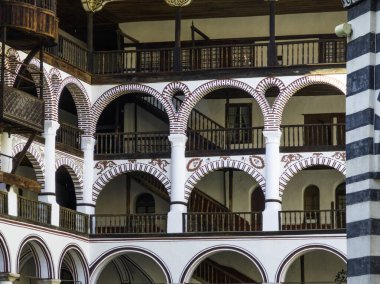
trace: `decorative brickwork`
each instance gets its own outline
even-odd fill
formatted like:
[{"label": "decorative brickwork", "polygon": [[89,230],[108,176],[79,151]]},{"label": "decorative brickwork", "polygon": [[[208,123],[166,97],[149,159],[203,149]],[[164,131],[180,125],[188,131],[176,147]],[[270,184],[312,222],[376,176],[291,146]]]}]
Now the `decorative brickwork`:
[{"label": "decorative brickwork", "polygon": [[279,188],[280,196],[282,196],[287,184],[291,179],[293,177],[299,172],[307,168],[319,165],[327,166],[335,169],[345,175],[346,171],[345,164],[338,160],[332,157],[328,157],[321,155],[312,155],[314,156],[303,159],[297,161],[289,166],[283,173],[280,177],[279,182]]},{"label": "decorative brickwork", "polygon": [[87,92],[81,82],[77,79],[73,77],[68,77],[62,81],[58,90],[57,95],[56,101],[56,105],[54,109],[54,115],[57,115],[56,121],[58,121],[58,107],[60,98],[64,88],[67,88],[71,94],[76,106],[77,113],[78,117],[78,127],[84,131],[84,136],[92,136],[91,128],[92,122],[92,115],[90,111],[91,105]]},{"label": "decorative brickwork", "polygon": [[54,95],[56,98],[59,93],[59,88],[62,82],[61,74],[59,70],[56,68],[52,68],[49,72],[49,79],[50,77],[51,87]]},{"label": "decorative brickwork", "polygon": [[273,104],[273,118],[277,118],[278,120],[276,123],[278,127],[281,125],[281,121],[283,112],[286,104],[293,95],[303,88],[313,85],[320,84],[330,85],[339,89],[342,94],[346,94],[346,88],[345,84],[338,80],[334,78],[327,76],[323,75],[316,75],[314,76],[306,76],[296,80],[289,85],[282,91],[280,93],[276,99]]},{"label": "decorative brickwork", "polygon": [[148,164],[139,163],[133,162],[129,162],[113,167],[105,172],[94,182],[93,189],[93,200],[95,203],[99,195],[102,190],[111,180],[120,175],[127,172],[138,171],[148,173],[154,176],[163,184],[167,191],[170,197],[171,191],[171,183],[168,177],[161,171],[155,167]]},{"label": "decorative brickwork", "polygon": [[141,93],[150,95],[156,98],[164,107],[169,118],[170,126],[175,116],[175,112],[170,98],[163,96],[157,91],[151,87],[139,84],[128,84],[126,85],[120,85],[113,88],[109,90],[104,93],[99,97],[91,108],[91,112],[93,116],[91,127],[91,134],[94,134],[96,130],[96,125],[99,118],[102,112],[106,107],[110,103],[114,100],[123,95]]},{"label": "decorative brickwork", "polygon": [[[32,145],[31,145],[28,150],[26,154],[26,156],[29,160],[33,167],[36,177],[37,182],[40,183],[42,189],[44,189],[44,179],[45,181],[44,174],[44,161],[43,157],[39,151]],[[13,147],[12,154],[13,158],[15,156],[22,151],[25,145],[25,143],[19,143]]]},{"label": "decorative brickwork", "polygon": [[224,158],[219,159],[219,160],[207,163],[200,167],[189,177],[185,183],[185,199],[189,198],[192,191],[196,184],[205,176],[210,173],[220,169],[227,168],[232,168],[240,170],[247,173],[255,179],[261,187],[265,194],[265,180],[264,176],[260,173],[251,165],[241,161],[234,160],[229,158],[226,159]]},{"label": "decorative brickwork", "polygon": [[69,158],[70,157],[64,157],[59,159],[58,159],[55,164],[55,168],[57,171],[59,167],[63,166],[68,172],[74,184],[75,191],[76,195],[76,200],[79,201],[83,200],[83,181],[81,168],[74,160]]},{"label": "decorative brickwork", "polygon": [[175,133],[179,133],[181,134],[185,133],[187,128],[187,124],[191,111],[200,100],[205,96],[213,91],[225,88],[239,89],[246,92],[252,96],[258,103],[265,119],[267,113],[271,110],[268,102],[263,94],[259,94],[256,90],[247,84],[243,82],[229,79],[224,80],[215,80],[204,84],[199,87],[186,97],[180,109],[178,120],[178,129],[174,129]]},{"label": "decorative brickwork", "polygon": [[277,87],[281,93],[285,89],[285,85],[279,78],[271,77],[267,77],[260,81],[256,88],[257,93],[264,95],[265,95],[268,90],[273,87]]},{"label": "decorative brickwork", "polygon": [[19,64],[15,63],[21,61],[19,54],[15,49],[11,48],[7,50],[7,56],[5,64],[6,68],[11,72],[6,72],[5,75],[5,81],[7,86],[12,86],[14,81],[16,77],[16,68],[17,70]]}]

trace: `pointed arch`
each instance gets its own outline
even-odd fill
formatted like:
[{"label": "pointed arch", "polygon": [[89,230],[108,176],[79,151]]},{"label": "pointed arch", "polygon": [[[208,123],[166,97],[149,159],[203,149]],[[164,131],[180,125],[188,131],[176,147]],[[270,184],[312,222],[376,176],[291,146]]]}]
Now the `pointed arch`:
[{"label": "pointed arch", "polygon": [[342,94],[346,94],[346,87],[344,83],[332,77],[324,75],[314,75],[310,76],[306,76],[298,79],[294,81],[284,89],[280,93],[273,103],[273,113],[278,119],[277,124],[279,128],[282,118],[283,112],[287,103],[293,95],[303,88],[314,85],[320,84],[329,85],[338,89]]},{"label": "pointed arch", "polygon": [[214,246],[206,249],[196,254],[186,265],[180,276],[180,283],[189,283],[192,275],[196,268],[200,263],[211,255],[219,252],[223,252],[227,251],[230,252],[234,252],[247,258],[255,265],[258,270],[260,274],[262,279],[262,283],[266,283],[269,282],[267,272],[262,264],[257,257],[250,252],[240,247],[234,246],[220,245],[218,246]]},{"label": "pointed arch", "polygon": [[301,246],[295,249],[286,256],[282,261],[276,272],[275,281],[277,283],[281,283],[285,281],[285,275],[288,269],[295,259],[304,254],[311,251],[321,250],[324,251],[331,253],[335,255],[339,258],[346,263],[347,263],[347,256],[336,248],[323,244],[309,244],[307,245]]},{"label": "pointed arch", "polygon": [[58,159],[55,164],[55,170],[59,170],[57,169],[62,166],[65,167],[69,174],[74,184],[75,192],[76,196],[76,200],[79,201],[83,200],[83,179],[82,175],[81,166],[74,160],[68,157],[63,157],[59,159]]},{"label": "pointed arch", "polygon": [[265,122],[267,115],[270,111],[270,107],[268,102],[263,94],[259,94],[254,88],[247,84],[243,82],[237,80],[227,79],[222,80],[215,80],[204,84],[200,86],[193,91],[190,96],[186,97],[180,108],[178,117],[178,121],[181,133],[185,133],[187,127],[187,123],[192,110],[199,101],[210,92],[224,88],[228,88],[237,89],[241,90],[247,93],[256,100],[261,110]]},{"label": "pointed arch", "polygon": [[133,162],[135,163],[126,163],[119,165],[115,166],[102,174],[101,176],[97,178],[93,185],[92,199],[95,203],[99,195],[105,186],[113,179],[121,174],[133,171],[139,171],[147,173],[152,175],[158,179],[163,185],[167,191],[170,197],[171,191],[171,183],[168,177],[161,171],[151,165],[147,164],[139,163]]},{"label": "pointed arch", "polygon": [[232,168],[240,170],[246,173],[256,180],[261,187],[265,194],[265,179],[263,175],[254,167],[244,162],[230,159],[220,159],[215,161],[208,163],[200,167],[189,177],[185,183],[185,199],[188,200],[195,185],[205,176],[210,173],[220,169],[227,168]]},{"label": "pointed arch", "polygon": [[314,156],[299,160],[291,165],[287,168],[285,170],[280,177],[279,182],[279,193],[281,198],[288,182],[299,172],[307,168],[320,165],[326,166],[335,169],[344,175],[345,175],[346,171],[345,164],[338,160],[331,157],[321,156]]},{"label": "pointed arch", "polygon": [[[54,267],[51,253],[45,241],[41,237],[34,235],[29,235],[22,241],[19,247],[16,260],[17,261],[16,266],[17,273],[20,273],[21,267],[22,259],[30,256],[34,258],[36,266],[36,277],[39,278],[55,279]],[[22,254],[25,247],[24,253],[27,249],[27,254]]]},{"label": "pointed arch", "polygon": [[124,95],[136,93],[141,93],[150,95],[154,97],[161,103],[165,110],[168,116],[171,129],[175,117],[175,113],[173,105],[170,98],[163,96],[156,90],[148,86],[139,84],[129,84],[125,85],[120,85],[112,88],[108,90],[99,97],[94,104],[91,109],[91,113],[93,114],[93,119],[91,125],[91,133],[96,133],[96,126],[99,118],[104,109],[113,101],[119,97]]},{"label": "pointed arch", "polygon": [[56,121],[58,121],[58,106],[61,95],[65,86],[69,90],[75,103],[77,111],[78,117],[78,127],[83,131],[85,136],[91,136],[92,113],[90,111],[91,107],[91,103],[87,92],[85,88],[81,82],[77,79],[71,76],[64,79],[61,83],[58,90],[56,100],[56,105],[55,105],[57,117],[56,116]]},{"label": "pointed arch", "polygon": [[58,266],[58,270],[57,274],[60,280],[61,278],[61,270],[63,265],[65,264],[72,274],[75,282],[77,281],[83,284],[89,284],[89,268],[88,263],[84,254],[80,247],[75,244],[68,244],[64,249],[59,259]]},{"label": "pointed arch", "polygon": [[[37,181],[41,186],[42,190],[44,188],[44,184],[45,178],[44,173],[44,163],[43,158],[39,151],[32,145],[31,145],[28,150],[26,154],[27,159],[28,158],[32,165],[36,176]],[[18,144],[13,147],[12,154],[13,158],[15,156],[22,151],[25,145],[24,141],[23,143]]]}]

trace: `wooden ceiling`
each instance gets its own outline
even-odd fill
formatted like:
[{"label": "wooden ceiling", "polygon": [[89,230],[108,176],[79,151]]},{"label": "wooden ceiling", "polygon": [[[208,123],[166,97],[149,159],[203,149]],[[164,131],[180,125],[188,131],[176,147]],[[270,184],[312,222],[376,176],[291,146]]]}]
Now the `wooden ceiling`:
[{"label": "wooden ceiling", "polygon": [[[107,3],[101,12],[96,13],[96,17],[95,25],[136,21],[159,20],[166,20],[173,19],[175,8],[170,7],[162,0],[120,0],[122,1]],[[267,15],[269,10],[269,3],[264,0],[193,0],[190,5],[182,9],[183,18],[195,19],[200,18],[225,17],[250,16]],[[282,14],[301,13],[331,11],[343,11],[341,0],[279,0],[276,4],[276,14]],[[79,28],[86,23],[85,16],[80,0],[58,0],[58,14],[62,22],[76,22]]]}]

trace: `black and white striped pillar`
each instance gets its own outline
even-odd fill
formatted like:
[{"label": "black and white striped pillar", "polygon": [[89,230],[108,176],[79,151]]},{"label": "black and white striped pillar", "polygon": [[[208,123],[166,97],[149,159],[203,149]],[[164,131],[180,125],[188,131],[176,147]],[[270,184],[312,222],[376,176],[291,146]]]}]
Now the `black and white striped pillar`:
[{"label": "black and white striped pillar", "polygon": [[347,53],[347,95],[346,99],[347,175],[346,180],[347,200],[348,284],[367,283],[380,283],[380,96],[379,92],[380,86],[380,44],[380,0],[341,0],[348,11],[348,21],[352,27],[352,33],[349,37]]}]

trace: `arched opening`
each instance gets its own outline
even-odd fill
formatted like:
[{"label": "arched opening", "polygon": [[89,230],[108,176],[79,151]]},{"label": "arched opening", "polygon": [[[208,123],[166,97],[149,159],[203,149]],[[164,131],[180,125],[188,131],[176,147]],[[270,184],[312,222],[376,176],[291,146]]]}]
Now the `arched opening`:
[{"label": "arched opening", "polygon": [[[262,218],[262,212],[261,208],[254,208],[259,211],[251,211],[253,207],[250,194],[253,188],[258,188],[263,193],[256,180],[245,172],[231,168],[224,168],[207,174],[193,188],[188,202],[187,225],[187,232],[210,232],[243,231],[256,231],[261,230]],[[255,196],[254,204],[262,201],[256,199],[262,197]]]},{"label": "arched opening", "polygon": [[262,133],[264,122],[263,115],[259,105],[255,99],[248,93],[240,89],[227,87],[211,91],[198,102],[191,111],[187,125],[187,134],[188,138],[187,147],[187,151],[193,153],[201,151],[215,151],[246,150],[253,154],[262,151],[264,147]]},{"label": "arched opening", "polygon": [[[35,170],[31,161],[28,157],[26,154],[17,168],[15,174],[32,180],[37,181],[37,178]],[[38,199],[38,192],[28,190],[20,188],[18,190],[18,195],[29,200],[32,200],[37,201]],[[20,155],[20,153],[18,153],[15,158],[17,159]]]},{"label": "arched opening", "polygon": [[83,284],[87,284],[89,275],[87,263],[82,253],[78,248],[74,247],[68,247],[65,251],[64,255],[60,262],[59,278],[62,283],[75,284],[79,283]]},{"label": "arched opening", "polygon": [[168,139],[169,131],[169,119],[162,104],[154,97],[147,94],[137,93],[135,94],[127,94],[119,97],[112,101],[102,112],[98,120],[96,128],[96,138],[97,140],[95,154],[121,154],[125,156],[143,157],[149,155],[164,155],[170,153],[170,144]]},{"label": "arched opening", "polygon": [[60,206],[74,210],[76,210],[76,196],[74,184],[69,172],[68,171],[65,167],[66,166],[60,166],[57,170],[55,174],[56,188],[56,200],[57,202]]},{"label": "arched opening", "polygon": [[290,180],[286,186],[282,199],[281,226],[280,230],[316,229],[343,229],[346,223],[341,221],[344,215],[344,210],[336,210],[334,203],[336,191],[336,187],[343,182],[345,178],[343,174],[332,168],[325,166],[314,166],[305,169],[299,172]]},{"label": "arched opening", "polygon": [[331,252],[320,249],[308,251],[298,256],[288,265],[283,282],[290,283],[336,283],[336,278],[346,275],[347,265],[344,260]]},{"label": "arched opening", "polygon": [[78,127],[78,115],[76,105],[72,94],[66,86],[62,91],[59,98],[58,109],[58,119],[60,126],[57,132],[56,141],[61,144],[71,147],[75,149],[80,149],[80,136],[82,132]]},{"label": "arched opening", "polygon": [[167,273],[163,271],[162,264],[157,263],[157,261],[144,253],[134,252],[126,252],[122,253],[119,253],[104,261],[101,267],[97,267],[96,276],[97,278],[95,283],[100,284],[139,284],[170,283]]},{"label": "arched opening", "polygon": [[346,184],[344,183],[340,183],[342,184],[338,185],[335,191],[335,207],[338,212],[341,212],[337,221],[338,225],[339,226],[345,228],[346,224]]},{"label": "arched opening", "polygon": [[186,275],[183,276],[184,283],[208,283],[212,284],[227,283],[259,283],[266,282],[264,272],[260,264],[254,259],[252,257],[237,251],[225,249],[225,250],[215,251],[207,254],[199,259],[193,261],[186,269]]},{"label": "arched opening", "polygon": [[344,150],[345,144],[345,97],[340,90],[332,86],[325,84],[315,84],[301,89],[293,95],[287,103],[283,112],[281,121],[282,135],[281,146],[286,147],[314,147],[312,151],[317,151],[315,147],[320,147],[321,150],[331,149]]},{"label": "arched opening", "polygon": [[[251,211],[254,212],[263,212],[265,209],[265,196],[263,192],[261,187],[258,187],[254,189],[251,195]],[[256,220],[254,219],[251,221],[252,223],[257,222],[253,225],[259,229],[257,230],[262,230],[262,218],[260,218]]]},{"label": "arched opening", "polygon": [[95,211],[97,223],[96,232],[100,234],[105,233],[155,233],[166,232],[166,227],[167,213],[169,210],[169,196],[164,186],[156,177],[144,172],[133,171],[119,175],[108,183],[102,190],[97,198]]}]

